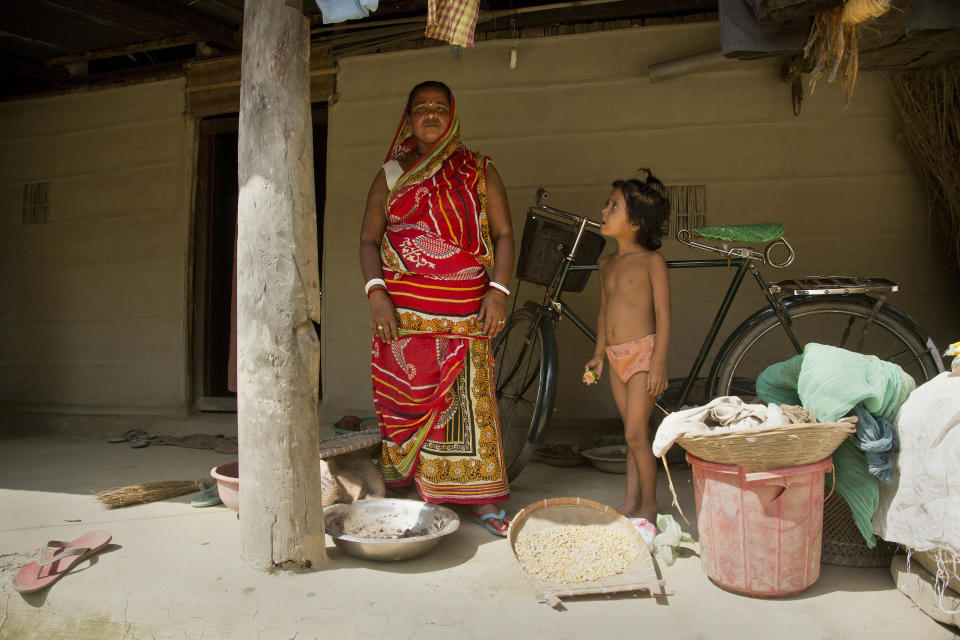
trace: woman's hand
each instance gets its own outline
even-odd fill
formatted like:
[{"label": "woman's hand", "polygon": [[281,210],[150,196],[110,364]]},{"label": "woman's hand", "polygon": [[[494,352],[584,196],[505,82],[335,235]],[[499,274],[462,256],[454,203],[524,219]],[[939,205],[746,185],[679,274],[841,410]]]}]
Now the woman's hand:
[{"label": "woman's hand", "polygon": [[655,398],[664,392],[668,387],[668,381],[666,367],[665,365],[652,364],[647,377],[647,390],[651,397]]},{"label": "woman's hand", "polygon": [[483,324],[483,332],[492,339],[496,337],[505,326],[506,318],[506,296],[496,289],[490,288],[483,297],[478,315],[478,320]]},{"label": "woman's hand", "polygon": [[382,288],[372,289],[369,296],[371,315],[371,327],[374,335],[378,337],[384,342],[389,343],[399,339],[399,323],[393,302],[386,290]]},{"label": "woman's hand", "polygon": [[585,372],[583,378],[583,382],[589,386],[598,382],[602,375],[604,364],[604,360],[602,356],[596,356],[584,366]]}]

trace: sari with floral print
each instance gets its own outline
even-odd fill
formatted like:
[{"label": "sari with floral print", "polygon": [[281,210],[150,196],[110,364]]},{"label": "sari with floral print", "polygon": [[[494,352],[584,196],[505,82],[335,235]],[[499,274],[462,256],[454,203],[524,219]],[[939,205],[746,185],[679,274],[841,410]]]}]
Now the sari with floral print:
[{"label": "sari with floral print", "polygon": [[[493,364],[490,342],[476,316],[489,282],[486,270],[494,262],[486,211],[486,169],[490,160],[460,145],[460,117],[451,98],[451,124],[434,145],[400,176],[386,198],[387,227],[381,243],[382,273],[399,318],[400,339],[388,345],[375,336],[372,343],[372,369],[374,404],[383,439],[380,467],[388,487],[414,484],[425,501],[488,504],[509,498],[493,384]],[[416,143],[406,111],[385,160],[395,160],[416,151]]]}]

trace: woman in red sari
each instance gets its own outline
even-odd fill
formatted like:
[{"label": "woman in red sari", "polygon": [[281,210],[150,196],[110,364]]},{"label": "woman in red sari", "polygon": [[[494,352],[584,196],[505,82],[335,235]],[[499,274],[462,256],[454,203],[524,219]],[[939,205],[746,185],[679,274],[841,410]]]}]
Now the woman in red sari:
[{"label": "woman in red sari", "polygon": [[376,412],[383,439],[380,467],[388,487],[415,485],[424,501],[470,505],[470,518],[499,535],[506,535],[509,519],[497,503],[509,499],[494,389],[491,341],[504,326],[514,254],[511,219],[503,185],[490,160],[460,144],[460,121],[450,89],[440,82],[424,82],[413,88],[388,154],[369,191],[361,234],[360,261],[371,311],[373,392]]}]

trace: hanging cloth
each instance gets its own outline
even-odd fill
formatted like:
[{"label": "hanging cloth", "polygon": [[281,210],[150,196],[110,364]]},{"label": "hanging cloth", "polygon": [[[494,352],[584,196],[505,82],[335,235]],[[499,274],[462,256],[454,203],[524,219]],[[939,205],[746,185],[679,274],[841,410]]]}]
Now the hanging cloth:
[{"label": "hanging cloth", "polygon": [[443,40],[455,46],[474,48],[474,34],[479,12],[479,0],[428,0],[427,26],[425,32],[426,37]]}]

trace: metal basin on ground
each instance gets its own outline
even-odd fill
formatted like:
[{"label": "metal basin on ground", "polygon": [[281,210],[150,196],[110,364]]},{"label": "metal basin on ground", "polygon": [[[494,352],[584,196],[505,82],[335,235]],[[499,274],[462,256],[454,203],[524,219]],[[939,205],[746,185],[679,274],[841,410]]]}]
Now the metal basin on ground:
[{"label": "metal basin on ground", "polygon": [[583,456],[590,460],[591,463],[599,469],[606,472],[611,473],[625,474],[627,463],[627,445],[611,445],[613,446],[598,447],[581,452]]},{"label": "metal basin on ground", "polygon": [[415,500],[395,499],[370,499],[351,503],[330,505],[324,509],[326,532],[344,553],[362,559],[385,561],[405,560],[423,555],[433,549],[442,537],[453,533],[459,526],[459,516],[448,508]]}]

